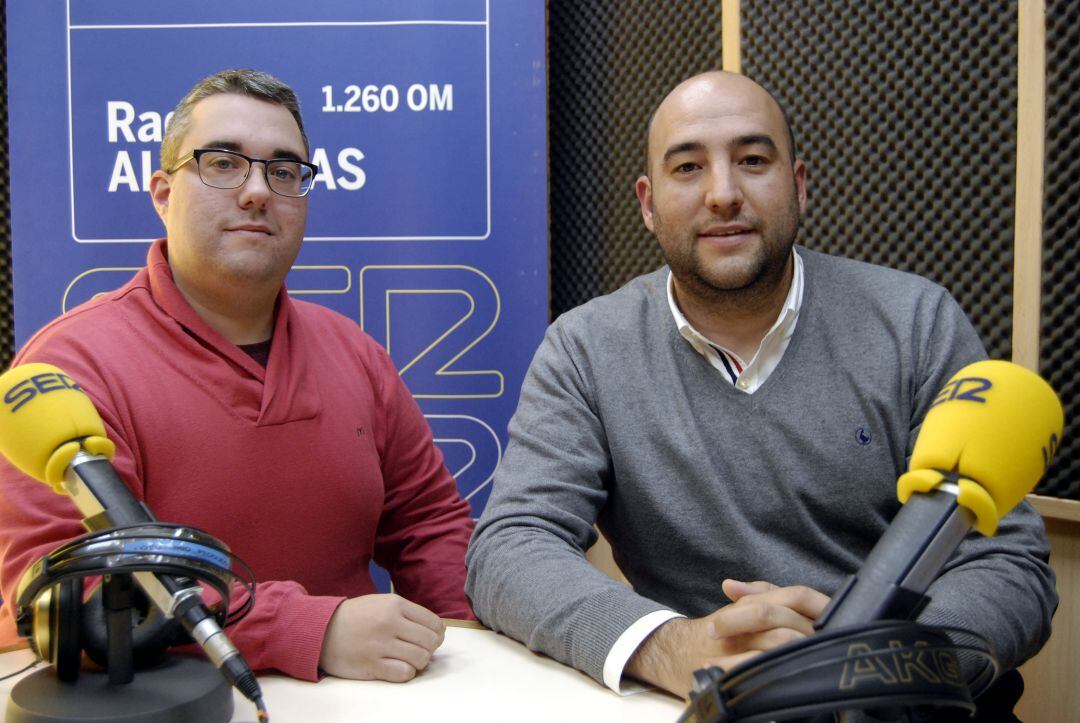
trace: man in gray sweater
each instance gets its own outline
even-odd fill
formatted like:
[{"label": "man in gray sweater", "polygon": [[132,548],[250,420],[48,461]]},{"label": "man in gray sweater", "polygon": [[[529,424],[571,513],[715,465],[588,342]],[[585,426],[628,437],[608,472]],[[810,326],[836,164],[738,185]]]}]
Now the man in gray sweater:
[{"label": "man in gray sweater", "polygon": [[[647,173],[635,184],[645,224],[657,237],[669,265],[561,316],[550,328],[531,366],[489,502],[469,547],[467,592],[480,620],[620,691],[625,676],[687,696],[694,670],[710,663],[726,669],[760,652],[813,633],[812,624],[845,577],[856,571],[899,508],[895,489],[924,416],[940,388],[958,368],[986,356],[975,330],[945,289],[912,275],[793,247],[806,200],[806,173],[782,109],[764,89],[742,76],[712,71],[677,86],[655,111],[649,130]],[[993,539],[969,535],[929,590],[932,600],[919,619],[969,629],[993,640],[1002,666],[1013,668],[1035,653],[1047,639],[1057,598],[1042,521],[1026,503],[1007,516]],[[586,562],[584,552],[596,539],[594,524],[606,535],[631,588],[612,581]]]}]

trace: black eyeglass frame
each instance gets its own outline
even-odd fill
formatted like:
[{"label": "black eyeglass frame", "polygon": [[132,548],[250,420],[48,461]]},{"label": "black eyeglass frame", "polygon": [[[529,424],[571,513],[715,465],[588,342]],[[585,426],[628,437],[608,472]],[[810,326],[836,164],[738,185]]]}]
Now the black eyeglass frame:
[{"label": "black eyeglass frame", "polygon": [[[263,175],[269,189],[276,194],[289,198],[303,198],[313,189],[313,181],[319,170],[318,166],[309,162],[298,160],[294,158],[281,158],[263,159],[251,157],[232,149],[218,148],[196,148],[177,161],[170,170],[166,168],[165,172],[171,175],[192,160],[196,160],[196,170],[201,182],[209,187],[227,190],[241,187],[248,180],[253,163],[263,163]],[[207,153],[224,153],[244,159],[248,162],[248,167],[243,177],[237,185],[225,187],[215,186],[206,182],[201,173],[200,158]],[[297,195],[285,194],[274,188],[269,175],[269,167],[271,163],[294,163],[310,170],[312,181],[302,194]]]}]

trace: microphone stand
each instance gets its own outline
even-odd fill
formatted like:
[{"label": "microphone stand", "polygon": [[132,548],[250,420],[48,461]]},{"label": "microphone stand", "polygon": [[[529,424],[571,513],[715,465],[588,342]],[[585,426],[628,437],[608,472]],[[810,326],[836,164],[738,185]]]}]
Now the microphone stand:
[{"label": "microphone stand", "polygon": [[121,685],[130,683],[134,677],[134,656],[131,623],[134,604],[134,589],[131,574],[104,575],[102,603],[106,611],[107,649],[107,668],[110,685]]},{"label": "microphone stand", "polygon": [[[234,712],[233,688],[209,660],[199,656],[170,653],[156,666],[135,672],[132,632],[135,587],[130,574],[104,575],[101,602],[104,606],[107,632],[107,670],[79,670],[76,680],[60,681],[54,666],[43,668],[23,678],[11,690],[5,723],[79,723],[89,721],[113,720],[128,723],[154,723],[195,720],[211,723],[228,723]],[[73,613],[81,616],[81,608]]]},{"label": "microphone stand", "polygon": [[133,576],[136,572],[103,573],[100,602],[96,596],[85,602],[80,601],[64,614],[84,619],[84,605],[99,604],[103,605],[106,636],[105,670],[78,668],[74,680],[61,680],[55,667],[49,666],[24,677],[11,690],[4,723],[78,723],[107,720],[128,723],[164,723],[170,721],[204,721],[208,723],[228,723],[234,712],[233,687],[211,662],[200,654],[190,655],[169,652],[159,664],[136,672],[133,634],[137,589]]}]

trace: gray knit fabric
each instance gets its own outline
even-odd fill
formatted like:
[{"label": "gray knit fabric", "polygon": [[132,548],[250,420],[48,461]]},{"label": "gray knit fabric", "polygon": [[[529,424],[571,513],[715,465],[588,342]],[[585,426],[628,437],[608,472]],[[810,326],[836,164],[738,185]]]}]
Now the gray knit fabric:
[{"label": "gray knit fabric", "polygon": [[[921,421],[936,393],[957,369],[986,355],[973,328],[946,290],[916,276],[801,249],[806,279],[803,303],[795,333],[778,367],[753,396],[738,391],[679,335],[666,303],[666,268],[638,278],[618,291],[564,314],[550,327],[528,373],[490,499],[469,549],[467,592],[481,621],[601,681],[605,657],[620,634],[642,615],[665,607],[697,617],[728,603],[720,588],[724,577],[808,585],[830,595],[857,569],[899,508],[895,490]],[[934,598],[922,618],[964,626],[993,639],[1002,663],[1011,668],[1036,652],[1048,636],[1057,599],[1041,518],[1026,504],[1006,517],[995,538],[968,537],[930,592]],[[633,589],[611,581],[585,561],[584,552],[594,541],[593,523],[603,531]]]}]

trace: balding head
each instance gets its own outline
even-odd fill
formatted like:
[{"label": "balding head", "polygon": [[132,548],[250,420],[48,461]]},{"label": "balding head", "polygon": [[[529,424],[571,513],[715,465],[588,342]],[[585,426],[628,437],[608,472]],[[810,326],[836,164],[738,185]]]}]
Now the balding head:
[{"label": "balding head", "polygon": [[717,311],[722,304],[726,315],[764,309],[775,317],[792,277],[792,248],[806,201],[806,166],[794,156],[782,108],[765,89],[742,75],[712,71],[689,79],[672,90],[656,110],[649,131],[648,174],[637,179],[635,186],[645,224],[657,236],[672,273],[677,301]]},{"label": "balding head", "polygon": [[776,113],[786,137],[774,139],[778,145],[782,143],[787,147],[782,149],[793,164],[796,158],[794,135],[786,113],[777,99],[767,90],[744,75],[723,71],[709,71],[692,77],[682,82],[670,91],[651,116],[648,128],[647,163],[646,172],[651,174],[653,161],[662,157],[664,150],[655,148],[663,139],[657,138],[660,127],[666,127],[673,119],[685,114],[690,109],[709,104],[721,111],[726,107],[734,111],[748,102],[755,102],[769,106]]}]

